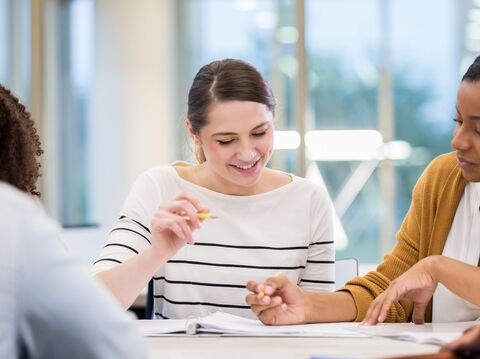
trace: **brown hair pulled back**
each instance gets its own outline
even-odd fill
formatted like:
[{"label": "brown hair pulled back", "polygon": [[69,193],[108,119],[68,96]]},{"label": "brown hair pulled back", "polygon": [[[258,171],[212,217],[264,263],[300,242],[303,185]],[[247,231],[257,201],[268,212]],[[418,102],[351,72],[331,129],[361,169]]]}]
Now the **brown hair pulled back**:
[{"label": "brown hair pulled back", "polygon": [[[266,105],[269,110],[274,114],[276,103],[270,86],[257,69],[251,65],[243,61],[234,59],[226,59],[212,62],[204,66],[199,70],[194,79],[188,94],[188,111],[187,116],[195,134],[199,134],[201,128],[208,123],[207,116],[211,105],[216,102],[233,101],[248,101],[255,102]],[[196,152],[197,160],[201,163],[206,161],[205,157],[200,148]]]},{"label": "brown hair pulled back", "polygon": [[43,152],[41,148],[41,143],[33,122],[29,113],[26,109],[12,93],[0,84],[0,180],[7,182],[25,192],[39,196],[40,194],[36,187],[36,182],[40,174],[40,164],[37,159]]}]

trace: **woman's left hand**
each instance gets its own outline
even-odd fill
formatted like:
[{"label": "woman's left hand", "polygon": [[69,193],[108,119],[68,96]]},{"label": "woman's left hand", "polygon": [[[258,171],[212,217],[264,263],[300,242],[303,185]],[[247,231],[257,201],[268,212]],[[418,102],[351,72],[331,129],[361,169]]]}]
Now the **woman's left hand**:
[{"label": "woman's left hand", "polygon": [[371,303],[366,315],[361,324],[372,325],[385,321],[388,311],[393,303],[401,299],[409,299],[414,302],[413,319],[414,323],[423,325],[426,308],[436,288],[438,283],[435,279],[431,269],[433,261],[435,261],[435,255],[421,260],[400,276],[391,282],[390,286]]}]

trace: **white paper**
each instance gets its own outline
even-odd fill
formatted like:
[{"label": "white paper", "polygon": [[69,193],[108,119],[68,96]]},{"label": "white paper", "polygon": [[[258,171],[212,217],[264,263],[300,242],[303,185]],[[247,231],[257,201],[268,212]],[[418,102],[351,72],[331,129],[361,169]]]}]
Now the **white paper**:
[{"label": "white paper", "polygon": [[442,345],[456,339],[462,335],[465,330],[476,325],[479,325],[479,322],[473,321],[471,322],[441,323],[429,323],[421,325],[417,325],[412,323],[400,323],[396,324],[392,323],[386,323],[378,324],[375,326],[358,326],[352,330],[373,336],[385,337],[393,339],[423,343]]},{"label": "white paper", "polygon": [[303,336],[340,337],[356,338],[361,337],[367,337],[367,335],[350,330],[350,329],[358,326],[358,323],[332,323],[316,324],[273,326],[269,326],[265,325],[258,320],[249,319],[221,312],[217,312],[208,316],[196,319],[180,320],[141,320],[137,321],[141,331],[146,336],[154,336],[178,332],[185,332],[188,325],[196,322],[199,333],[206,332],[235,335],[270,336],[286,335]]},{"label": "white paper", "polygon": [[237,334],[293,334],[314,335],[334,337],[358,337],[358,334],[346,329],[347,328],[359,325],[355,323],[330,323],[314,324],[294,325],[272,326],[265,325],[258,320],[244,318],[220,312],[217,312],[209,316],[204,317],[199,320],[200,327],[205,330],[213,329],[218,330],[224,333]]},{"label": "white paper", "polygon": [[184,319],[171,319],[167,320],[137,320],[136,323],[139,328],[140,332],[145,336],[154,336],[164,334],[174,333],[179,332],[184,332],[188,325],[188,320]]}]

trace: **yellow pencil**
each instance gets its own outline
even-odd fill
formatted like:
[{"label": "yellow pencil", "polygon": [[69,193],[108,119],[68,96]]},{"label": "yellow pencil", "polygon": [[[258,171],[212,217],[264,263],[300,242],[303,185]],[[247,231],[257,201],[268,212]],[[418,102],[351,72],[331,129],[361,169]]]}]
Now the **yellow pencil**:
[{"label": "yellow pencil", "polygon": [[199,212],[195,215],[197,215],[197,218],[202,219],[214,219],[218,218],[218,217],[208,212],[208,213]]},{"label": "yellow pencil", "polygon": [[[258,295],[258,298],[261,299],[265,296],[265,292],[264,291],[260,291]],[[281,275],[282,273],[283,272],[278,272],[276,273],[275,273],[274,277],[277,277]]]},{"label": "yellow pencil", "polygon": [[[214,219],[218,218],[218,217],[208,212],[209,213],[201,212],[197,212],[196,214],[197,218],[202,220],[209,219]],[[180,213],[180,214],[184,220],[190,220],[190,217],[184,214],[184,212]]]}]

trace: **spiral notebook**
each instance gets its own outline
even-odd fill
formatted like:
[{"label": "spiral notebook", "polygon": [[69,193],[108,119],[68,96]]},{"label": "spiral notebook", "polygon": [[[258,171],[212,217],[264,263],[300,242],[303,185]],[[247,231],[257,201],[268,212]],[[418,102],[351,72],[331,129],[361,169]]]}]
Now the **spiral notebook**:
[{"label": "spiral notebook", "polygon": [[198,334],[207,333],[224,335],[247,336],[307,336],[330,337],[339,337],[356,338],[367,337],[367,335],[350,330],[350,329],[358,326],[358,323],[334,323],[316,324],[273,326],[265,325],[258,320],[245,318],[221,312],[217,312],[204,317],[189,319],[149,320],[138,320],[137,323],[144,336],[158,336],[176,334]]}]

